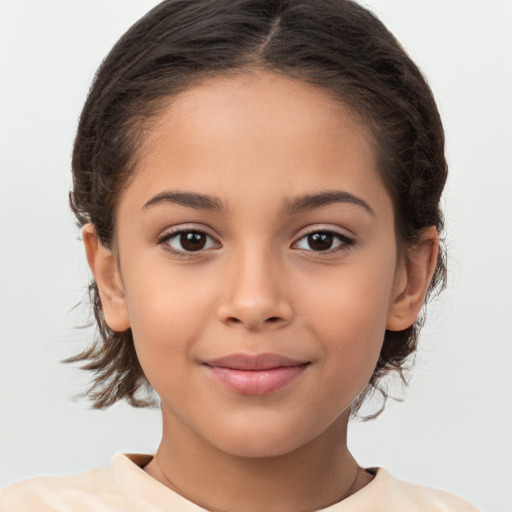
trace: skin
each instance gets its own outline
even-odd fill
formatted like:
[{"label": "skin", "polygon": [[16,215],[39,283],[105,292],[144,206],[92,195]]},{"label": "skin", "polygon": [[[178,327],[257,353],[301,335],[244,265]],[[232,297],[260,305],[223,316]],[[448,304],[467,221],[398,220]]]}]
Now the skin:
[{"label": "skin", "polygon": [[[437,236],[434,227],[423,231],[424,244],[410,251],[409,263],[398,260],[392,201],[379,176],[370,139],[353,115],[323,90],[264,70],[234,77],[213,78],[173,98],[153,126],[140,151],[136,172],[119,201],[116,219],[116,241],[113,253],[99,244],[93,226],[83,228],[88,259],[99,288],[107,322],[116,332],[132,328],[137,354],[148,379],[162,400],[163,438],[155,457],[144,470],[197,504],[212,510],[283,511],[320,509],[362,489],[373,477],[358,466],[345,445],[350,404],[369,380],[377,361],[386,328],[400,330],[412,325],[420,309],[435,265]],[[275,392],[257,397],[237,392],[214,380],[203,362],[234,353],[257,354],[271,352],[309,363],[299,377]],[[292,212],[284,208],[297,198],[327,191],[343,191],[365,202],[339,201]],[[192,207],[154,198],[167,191],[206,194],[223,203],[223,208],[214,210]],[[162,239],[175,229],[207,232],[205,249],[185,253],[178,237]],[[307,234],[334,232],[331,251],[313,250]]]}]

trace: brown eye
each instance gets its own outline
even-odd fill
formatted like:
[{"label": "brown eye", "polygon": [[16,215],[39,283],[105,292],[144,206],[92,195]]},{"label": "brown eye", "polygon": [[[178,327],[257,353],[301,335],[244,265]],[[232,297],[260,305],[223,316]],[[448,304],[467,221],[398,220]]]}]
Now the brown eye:
[{"label": "brown eye", "polygon": [[183,233],[179,236],[181,247],[187,251],[195,251],[203,249],[206,244],[206,236],[204,233],[195,232]]},{"label": "brown eye", "polygon": [[218,244],[207,234],[201,231],[181,231],[170,234],[165,237],[163,241],[170,246],[173,251],[178,253],[197,252],[205,249],[209,249],[217,246]]},{"label": "brown eye", "polygon": [[295,248],[315,252],[334,252],[339,250],[346,249],[354,243],[352,239],[343,234],[329,231],[316,231],[308,234],[299,239],[294,245]]},{"label": "brown eye", "polygon": [[307,236],[307,241],[308,245],[312,250],[317,251],[324,251],[332,248],[334,237],[331,233],[314,233]]}]

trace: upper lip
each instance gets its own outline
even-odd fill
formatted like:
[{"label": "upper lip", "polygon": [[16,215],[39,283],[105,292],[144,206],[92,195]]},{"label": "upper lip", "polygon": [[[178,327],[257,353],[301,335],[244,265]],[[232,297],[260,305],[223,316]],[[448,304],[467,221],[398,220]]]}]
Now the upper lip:
[{"label": "upper lip", "polygon": [[207,361],[203,364],[213,367],[219,367],[238,370],[268,370],[276,368],[284,367],[301,366],[309,362],[294,359],[277,354],[272,353],[254,354],[239,354],[233,354]]}]

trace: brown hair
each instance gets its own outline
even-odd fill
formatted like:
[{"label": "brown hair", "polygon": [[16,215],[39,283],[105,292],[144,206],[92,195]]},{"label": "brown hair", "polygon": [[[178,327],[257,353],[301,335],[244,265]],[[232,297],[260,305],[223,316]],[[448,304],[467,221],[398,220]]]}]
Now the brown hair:
[{"label": "brown hair", "polygon": [[[80,226],[92,222],[103,246],[113,247],[116,203],[136,165],[136,152],[149,121],[157,115],[163,99],[178,93],[205,77],[229,74],[257,68],[266,69],[328,89],[356,113],[372,134],[384,183],[393,198],[398,246],[403,249],[418,243],[422,228],[433,226],[442,232],[443,220],[439,204],[447,173],[442,125],[434,99],[425,79],[394,37],[374,15],[354,2],[346,0],[167,0],[157,6],[131,27],[113,48],[98,70],[80,118],[73,154],[73,189],[70,195],[70,204]],[[99,409],[125,398],[132,406],[146,406],[155,403],[137,392],[149,386],[135,352],[131,331],[115,332],[106,325],[96,284],[92,281],[89,290],[99,335],[92,347],[66,361],[85,363],[83,368],[94,372],[93,384],[86,393]],[[387,394],[381,382],[382,377],[395,370],[403,379],[404,365],[417,346],[421,319],[407,329],[399,332],[386,331],[380,357],[369,383],[353,404],[353,412],[357,411],[366,397],[377,390],[385,400]],[[446,274],[444,254],[441,249],[429,293],[445,284]]]}]

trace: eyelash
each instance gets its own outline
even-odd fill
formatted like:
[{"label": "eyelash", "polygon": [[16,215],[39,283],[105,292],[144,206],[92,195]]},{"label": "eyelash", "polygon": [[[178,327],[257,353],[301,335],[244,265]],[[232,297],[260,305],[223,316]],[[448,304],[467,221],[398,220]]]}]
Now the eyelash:
[{"label": "eyelash", "polygon": [[[179,228],[174,231],[168,232],[158,239],[157,244],[165,246],[165,250],[169,252],[174,255],[185,258],[189,258],[203,253],[207,250],[212,248],[196,250],[198,251],[175,250],[169,243],[170,241],[184,234],[199,234],[203,235],[209,239],[214,240],[212,236],[210,235],[204,230],[200,228]],[[220,246],[219,242],[215,242],[216,246]]]},{"label": "eyelash", "polygon": [[[356,242],[346,235],[327,229],[317,229],[303,234],[297,241],[292,244],[292,248],[313,253],[320,256],[325,256],[348,250]],[[201,248],[197,251],[177,250],[169,244],[170,241],[184,234],[199,234],[203,235],[214,242],[218,248],[221,245],[213,239],[214,238],[201,228],[180,228],[165,234],[157,240],[157,244],[165,246],[165,250],[174,255],[184,258],[189,258],[195,255],[200,255],[213,247]],[[310,236],[319,234],[328,235],[340,242],[338,246],[324,250],[302,249],[296,246],[300,241]]]},{"label": "eyelash", "polygon": [[342,251],[346,251],[350,249],[350,247],[354,245],[355,240],[344,234],[334,231],[327,229],[316,229],[308,232],[304,234],[295,242],[294,242],[293,246],[297,246],[300,241],[314,235],[322,234],[323,235],[328,235],[340,242],[338,246],[324,250],[315,251],[311,249],[302,249],[298,248],[298,250],[302,250],[313,253],[317,256],[328,256]]}]

